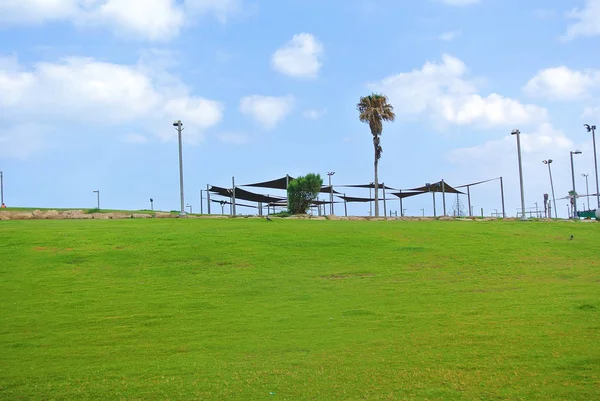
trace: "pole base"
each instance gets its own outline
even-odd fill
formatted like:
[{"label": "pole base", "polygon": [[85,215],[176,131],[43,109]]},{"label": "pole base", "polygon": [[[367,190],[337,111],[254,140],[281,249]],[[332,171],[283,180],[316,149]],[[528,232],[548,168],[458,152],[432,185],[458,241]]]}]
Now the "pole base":
[{"label": "pole base", "polygon": [[187,217],[187,213],[185,212],[181,212],[178,216],[179,218],[183,218]]}]

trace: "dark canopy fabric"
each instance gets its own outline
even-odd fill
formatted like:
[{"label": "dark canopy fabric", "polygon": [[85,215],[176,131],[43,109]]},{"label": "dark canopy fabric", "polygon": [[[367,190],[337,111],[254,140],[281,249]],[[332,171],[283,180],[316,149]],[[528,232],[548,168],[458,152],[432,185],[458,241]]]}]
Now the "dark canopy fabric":
[{"label": "dark canopy fabric", "polygon": [[[332,186],[323,186],[320,190],[319,192],[322,193],[331,193],[331,187],[334,187]],[[333,190],[333,193],[336,194],[341,194],[340,192]]]},{"label": "dark canopy fabric", "polygon": [[[338,194],[338,197],[350,203],[357,202],[361,202],[363,203],[375,201],[375,199],[373,198],[349,197],[351,196],[339,196]],[[395,199],[393,199],[386,199],[386,201],[391,201]],[[379,199],[379,201],[383,201],[383,199]]]},{"label": "dark canopy fabric", "polygon": [[[235,193],[235,198],[248,201],[257,202],[269,203],[285,201],[285,198],[268,196],[247,191],[240,188],[236,188]],[[230,189],[215,186],[211,186],[209,191],[220,195],[226,197],[231,197],[232,195]]]},{"label": "dark canopy fabric", "polygon": [[[375,187],[374,183],[369,183],[371,184],[350,185],[343,185],[339,187],[359,188],[369,188],[374,189]],[[392,187],[385,186],[385,189],[392,190],[397,190],[394,188],[390,188]],[[380,184],[378,185],[379,189],[380,189],[384,188],[384,184]]]},{"label": "dark canopy fabric", "polygon": [[463,188],[467,187],[474,186],[492,181],[500,179],[498,178],[500,177],[486,180],[464,185],[458,186],[455,188]]},{"label": "dark canopy fabric", "polygon": [[406,198],[418,195],[425,193],[420,191],[418,192],[395,192],[391,193],[391,194],[403,199]]},{"label": "dark canopy fabric", "polygon": [[289,176],[285,177],[284,177],[274,180],[263,182],[243,185],[241,186],[259,187],[277,189],[283,189],[283,190],[287,189],[287,184],[288,180],[291,181],[295,178]]},{"label": "dark canopy fabric", "polygon": [[[424,186],[417,188],[408,189],[407,191],[418,192],[442,192],[442,181],[438,181],[438,182],[430,184],[430,188],[427,188],[427,186]],[[454,188],[447,183],[444,182],[444,192],[447,193],[453,193],[464,194],[464,193]]]},{"label": "dark canopy fabric", "polygon": [[[232,203],[233,202],[221,200],[217,200],[211,199],[211,202],[227,204],[227,205],[231,205]],[[248,207],[249,208],[254,208],[256,209],[258,207],[250,205],[242,204],[236,202],[236,206]]]}]

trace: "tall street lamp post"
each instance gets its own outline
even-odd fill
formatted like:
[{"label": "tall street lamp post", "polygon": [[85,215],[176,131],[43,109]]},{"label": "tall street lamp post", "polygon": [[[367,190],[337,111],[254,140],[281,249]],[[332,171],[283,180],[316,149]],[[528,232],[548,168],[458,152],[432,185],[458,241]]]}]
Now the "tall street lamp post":
[{"label": "tall street lamp post", "polygon": [[328,177],[329,181],[330,193],[330,214],[333,215],[334,215],[333,196],[333,190],[331,181],[331,177],[336,173],[334,172],[327,172]]},{"label": "tall street lamp post", "polygon": [[525,212],[524,189],[523,184],[522,161],[521,157],[520,134],[520,130],[516,129],[511,132],[511,135],[516,135],[517,141],[518,158],[519,168],[520,185],[521,201],[521,220],[526,220]]},{"label": "tall street lamp post", "polygon": [[598,167],[596,149],[595,133],[596,127],[595,125],[589,126],[591,125],[585,124],[584,126],[587,130],[587,131],[592,133],[593,142],[594,158],[595,171],[596,187],[597,206],[599,210],[600,208],[600,193],[598,173]]},{"label": "tall street lamp post", "polygon": [[590,210],[591,208],[589,201],[589,193],[588,178],[589,174],[587,173],[585,173],[581,175],[584,177],[585,177],[586,185],[586,194],[587,206],[587,210]]},{"label": "tall street lamp post", "polygon": [[100,210],[100,192],[99,190],[95,190],[92,192],[97,194],[97,208],[99,212]]},{"label": "tall street lamp post", "polygon": [[180,192],[180,217],[185,217],[186,213],[184,203],[184,197],[183,174],[183,170],[182,147],[182,137],[183,125],[180,119],[172,123],[178,132],[179,154]]},{"label": "tall street lamp post", "polygon": [[557,211],[555,199],[555,195],[554,191],[553,184],[551,169],[551,163],[554,161],[551,159],[547,159],[549,160],[545,160],[542,162],[548,166],[551,186],[552,192],[553,205],[554,205],[555,218],[559,218],[557,216]]},{"label": "tall street lamp post", "polygon": [[573,195],[572,193],[573,199],[573,218],[576,219],[577,217],[577,195],[576,193],[574,169],[573,155],[575,155],[583,153],[579,150],[575,150],[577,151],[570,151],[570,158],[572,174],[572,187]]},{"label": "tall street lamp post", "polygon": [[4,207],[4,198],[3,181],[3,171],[0,171],[0,206]]}]

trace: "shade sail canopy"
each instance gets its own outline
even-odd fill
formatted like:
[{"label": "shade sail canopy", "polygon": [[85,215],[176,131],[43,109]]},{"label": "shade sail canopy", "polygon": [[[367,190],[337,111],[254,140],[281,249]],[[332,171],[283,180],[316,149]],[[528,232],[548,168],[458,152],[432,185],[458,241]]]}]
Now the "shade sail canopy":
[{"label": "shade sail canopy", "polygon": [[[230,205],[232,204],[232,202],[223,200],[217,200],[211,199],[211,202]],[[251,205],[241,204],[236,202],[236,206],[239,206],[251,208],[258,208],[255,206]]]},{"label": "shade sail canopy", "polygon": [[341,194],[340,192],[330,189],[334,186],[323,186],[320,190],[319,192],[322,193],[329,193],[333,192],[335,194]]},{"label": "shade sail canopy", "polygon": [[276,189],[281,189],[286,190],[287,188],[287,184],[290,180],[291,182],[295,178],[288,176],[269,181],[262,182],[251,184],[246,184],[241,186],[243,186],[258,187]]},{"label": "shade sail canopy", "polygon": [[391,193],[391,194],[403,199],[406,198],[418,195],[425,193],[425,192],[418,191],[420,192],[410,192],[406,191],[408,192],[395,192]]},{"label": "shade sail canopy", "polygon": [[428,188],[427,185],[417,188],[408,189],[407,191],[416,192],[438,192],[453,193],[464,194],[464,193],[456,189],[445,182],[444,182],[442,186],[442,180],[435,183],[431,183]]},{"label": "shade sail canopy", "polygon": [[[272,203],[278,202],[285,201],[286,198],[269,196],[250,192],[240,188],[236,188],[235,193],[235,198],[238,199],[255,202]],[[231,197],[232,195],[231,190],[229,189],[215,186],[211,186],[209,191],[215,193],[225,197]]]},{"label": "shade sail canopy", "polygon": [[[358,188],[368,188],[375,189],[375,187],[374,183],[369,183],[371,184],[350,185],[342,185],[339,187]],[[381,189],[385,187],[385,189],[392,190],[397,190],[394,188],[383,185],[385,184],[380,183],[379,185],[378,183],[378,188]]]},{"label": "shade sail canopy", "polygon": [[[352,197],[348,196],[339,196],[338,194],[338,197],[350,203],[355,203],[353,202],[361,203],[372,202],[376,200],[373,198]],[[387,201],[391,201],[395,199],[393,199],[385,199]],[[379,201],[383,201],[384,199],[379,199]]]},{"label": "shade sail canopy", "polygon": [[492,181],[500,179],[498,178],[492,178],[494,179],[490,179],[473,183],[461,185],[462,186],[458,186],[455,188],[463,188],[467,187],[474,186]]}]

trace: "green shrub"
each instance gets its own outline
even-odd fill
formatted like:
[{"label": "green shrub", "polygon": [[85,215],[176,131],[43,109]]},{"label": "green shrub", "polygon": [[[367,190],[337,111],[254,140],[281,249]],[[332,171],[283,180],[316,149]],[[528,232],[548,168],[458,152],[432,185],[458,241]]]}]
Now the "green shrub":
[{"label": "green shrub", "polygon": [[301,176],[289,182],[287,191],[288,193],[288,212],[292,214],[305,214],[314,200],[316,199],[322,186],[323,181],[319,174],[314,174],[310,173],[305,176]]}]

